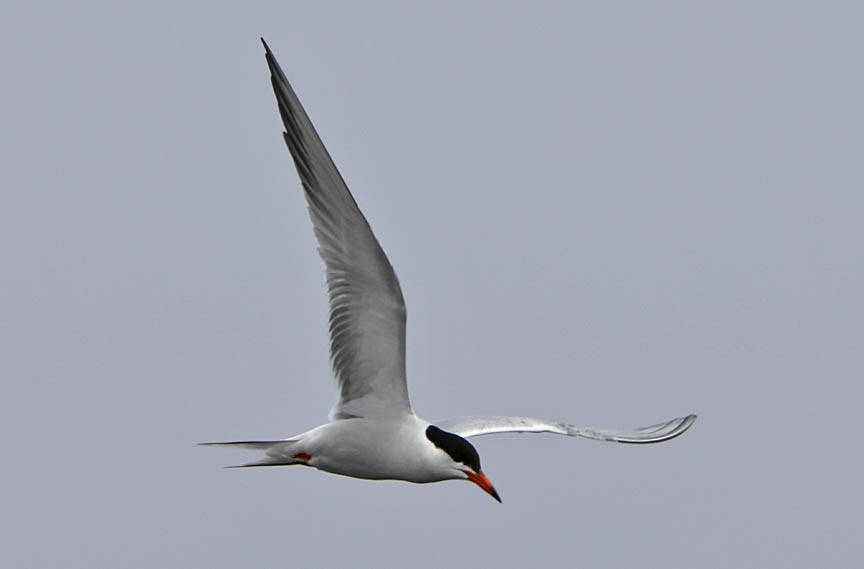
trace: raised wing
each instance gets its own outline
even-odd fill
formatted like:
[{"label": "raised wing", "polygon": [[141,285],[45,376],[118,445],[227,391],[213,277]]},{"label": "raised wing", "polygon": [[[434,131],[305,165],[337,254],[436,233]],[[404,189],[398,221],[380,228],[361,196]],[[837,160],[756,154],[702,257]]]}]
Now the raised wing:
[{"label": "raised wing", "polygon": [[357,417],[387,417],[412,413],[407,390],[405,371],[405,336],[406,310],[398,280],[389,262],[270,49],[264,42],[272,83],[285,129],[284,137],[302,183],[321,257],[325,263],[330,305],[329,325],[331,344],[331,361],[339,388],[339,399],[330,414],[333,419]]},{"label": "raised wing", "polygon": [[475,416],[443,420],[434,423],[444,430],[466,438],[476,436],[498,433],[510,432],[551,433],[572,436],[579,436],[598,440],[637,444],[654,443],[670,440],[684,433],[695,421],[697,416],[692,414],[685,417],[679,417],[666,422],[630,430],[614,430],[590,428],[526,417],[490,416]]}]

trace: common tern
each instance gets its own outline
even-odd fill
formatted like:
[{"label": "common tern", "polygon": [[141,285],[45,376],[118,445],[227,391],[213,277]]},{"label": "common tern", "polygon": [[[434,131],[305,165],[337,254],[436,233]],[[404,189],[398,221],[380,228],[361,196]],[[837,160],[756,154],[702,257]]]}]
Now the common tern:
[{"label": "common tern", "polygon": [[551,433],[624,443],[658,443],[682,435],[697,419],[693,414],[634,430],[596,429],[534,418],[506,416],[474,416],[430,422],[419,417],[412,411],[406,383],[405,346],[406,309],[400,285],[392,267],[268,45],[262,40],[272,83],[284,127],[284,138],[301,180],[320,254],[325,264],[329,303],[330,356],[339,394],[328,423],[287,439],[212,443],[203,444],[247,448],[265,452],[262,459],[238,467],[302,465],[337,474],[364,479],[389,479],[423,483],[451,480],[469,480],[500,502],[500,497],[481,468],[479,454],[467,438],[496,433],[512,432]]}]

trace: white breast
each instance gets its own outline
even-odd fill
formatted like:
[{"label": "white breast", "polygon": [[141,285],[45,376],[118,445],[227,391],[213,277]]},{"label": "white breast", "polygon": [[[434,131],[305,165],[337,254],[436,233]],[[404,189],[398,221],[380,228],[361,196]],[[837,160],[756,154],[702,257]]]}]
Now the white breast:
[{"label": "white breast", "polygon": [[380,419],[358,418],[339,420],[321,426],[299,436],[300,440],[295,447],[296,451],[311,454],[308,464],[323,471],[365,479],[394,479],[422,483],[438,481],[453,478],[453,474],[442,468],[441,451],[434,447],[424,435],[429,423],[412,415],[397,419]]}]

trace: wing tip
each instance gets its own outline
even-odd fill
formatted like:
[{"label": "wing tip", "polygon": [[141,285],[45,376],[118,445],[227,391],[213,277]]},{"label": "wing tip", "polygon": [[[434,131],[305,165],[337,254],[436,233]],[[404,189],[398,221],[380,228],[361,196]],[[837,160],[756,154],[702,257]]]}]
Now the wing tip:
[{"label": "wing tip", "polygon": [[266,53],[272,55],[272,52],[263,36],[259,37],[259,38],[261,42],[262,43]]},{"label": "wing tip", "polygon": [[698,417],[696,414],[690,414],[683,417],[677,417],[665,423],[639,429],[642,433],[642,437],[635,437],[630,440],[622,440],[619,442],[632,443],[653,443],[664,442],[678,437],[688,430],[694,424]]},{"label": "wing tip", "polygon": [[[277,77],[281,74],[282,76],[281,70],[275,56],[264,38],[260,36],[260,40],[265,50],[265,59],[271,74],[271,82],[277,81]],[[274,89],[276,86],[274,82]]]},{"label": "wing tip", "polygon": [[682,418],[678,418],[673,421],[679,421],[663,440],[668,440],[679,436],[685,432],[694,424],[698,417],[696,414],[690,414]]}]

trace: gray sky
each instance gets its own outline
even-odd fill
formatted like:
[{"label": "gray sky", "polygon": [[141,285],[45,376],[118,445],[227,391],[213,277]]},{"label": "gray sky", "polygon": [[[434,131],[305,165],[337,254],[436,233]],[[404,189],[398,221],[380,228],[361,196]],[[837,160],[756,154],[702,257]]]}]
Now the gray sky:
[{"label": "gray sky", "polygon": [[[12,3],[0,4],[0,263],[0,422],[4,442],[0,492],[0,566],[25,568],[444,567],[860,567],[862,393],[864,182],[861,169],[863,10],[857,3],[531,3],[235,3]],[[351,480],[302,468],[223,470],[249,454],[194,446],[199,441],[290,436],[323,422],[335,395],[328,368],[324,276],[295,172],[285,148],[259,40],[263,34],[274,50],[400,275],[409,310],[409,386],[417,413],[429,419],[475,413],[528,414],[608,427],[638,426],[694,411],[701,418],[687,435],[663,445],[636,447],[550,436],[506,435],[476,439],[485,469],[505,500],[501,506],[468,483],[415,484]]]}]

